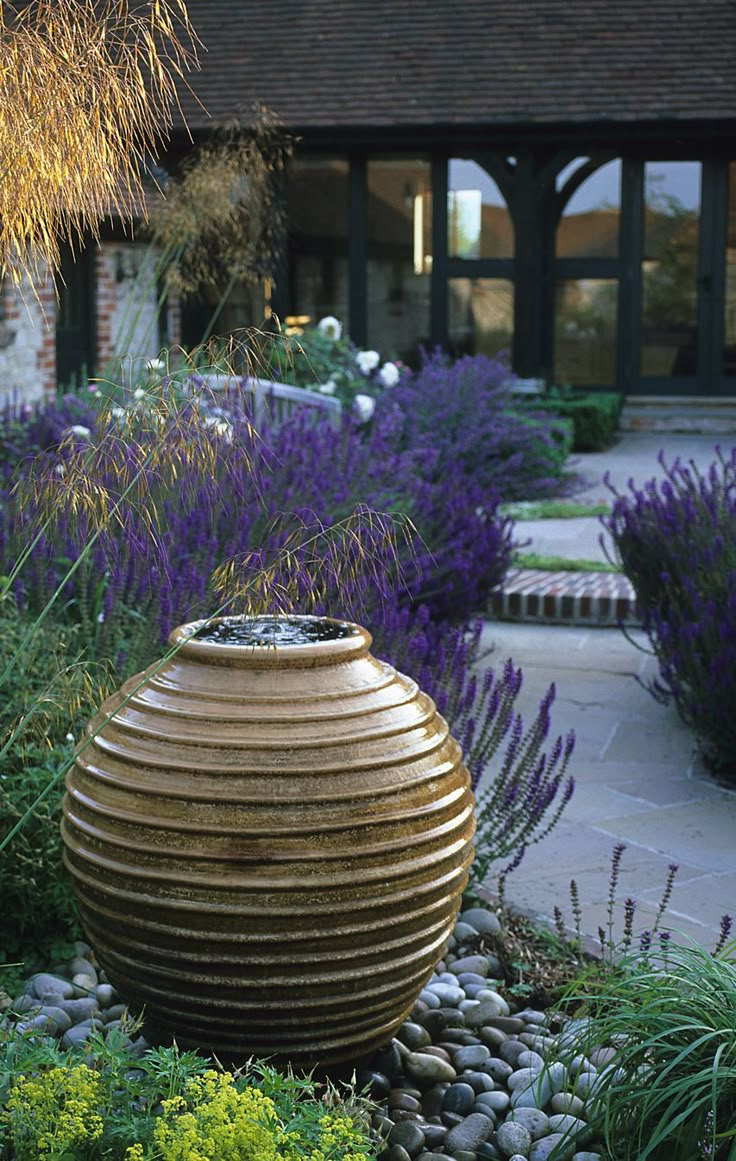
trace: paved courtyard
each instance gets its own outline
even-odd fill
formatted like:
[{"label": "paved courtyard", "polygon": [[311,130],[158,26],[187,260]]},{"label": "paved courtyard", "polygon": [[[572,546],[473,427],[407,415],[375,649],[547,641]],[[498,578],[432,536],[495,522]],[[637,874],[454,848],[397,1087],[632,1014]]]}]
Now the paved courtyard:
[{"label": "paved courtyard", "polygon": [[[656,675],[656,663],[645,651],[647,638],[635,634],[635,646],[618,629],[489,621],[484,631],[485,643],[494,647],[498,660],[511,656],[525,674],[520,707],[531,717],[543,692],[553,680],[559,691],[552,715],[555,733],[574,728],[578,741],[571,767],[577,790],[555,831],[530,851],[507,883],[508,900],[524,909],[550,916],[556,903],[570,920],[569,879],[575,878],[583,905],[585,934],[593,935],[605,923],[611,849],[617,841],[626,843],[619,884],[618,932],[624,898],[637,899],[638,928],[651,925],[670,863],[680,865],[665,924],[711,946],[717,936],[721,915],[736,912],[736,790],[719,784],[700,762],[690,731],[681,723],[674,708],[659,705],[638,683]],[[621,484],[631,474],[639,483],[655,474],[657,450],[664,444],[669,455],[693,456],[701,466],[711,462],[713,436],[625,435],[614,451],[580,458],[591,499],[605,498],[606,490],[595,483],[609,467]],[[562,551],[549,527],[544,552]]]}]

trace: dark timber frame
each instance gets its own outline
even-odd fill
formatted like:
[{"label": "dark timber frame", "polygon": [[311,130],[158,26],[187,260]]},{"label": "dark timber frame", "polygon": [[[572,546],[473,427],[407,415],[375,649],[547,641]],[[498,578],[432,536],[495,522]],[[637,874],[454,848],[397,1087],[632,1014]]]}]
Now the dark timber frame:
[{"label": "dark timber frame", "polygon": [[[728,193],[728,161],[736,159],[732,139],[703,125],[697,133],[677,126],[602,131],[600,125],[588,135],[579,128],[565,136],[550,133],[532,140],[490,139],[472,133],[416,135],[411,142],[396,135],[359,134],[348,148],[328,133],[305,135],[299,148],[305,154],[338,155],[349,159],[349,302],[351,335],[360,346],[366,344],[367,162],[371,156],[431,159],[433,207],[447,204],[448,159],[458,157],[474,160],[491,174],[506,199],[515,230],[515,258],[466,260],[448,257],[446,214],[432,213],[432,264],[430,303],[430,337],[432,345],[448,345],[448,279],[459,276],[510,279],[514,285],[514,333],[512,363],[518,375],[552,378],[554,363],[554,287],[558,278],[611,278],[618,282],[617,373],[615,387],[626,394],[736,394],[736,378],[723,375],[724,311]],[[691,377],[653,379],[640,377],[641,317],[641,281],[644,209],[643,192],[644,162],[658,160],[700,161],[702,180],[697,289],[698,315],[696,374]],[[622,158],[622,176],[619,255],[611,258],[555,258],[555,230],[567,199],[594,169],[614,158]],[[590,162],[577,170],[559,193],[555,188],[555,177],[575,157],[590,157]],[[277,314],[288,314],[289,305],[276,289]]]}]

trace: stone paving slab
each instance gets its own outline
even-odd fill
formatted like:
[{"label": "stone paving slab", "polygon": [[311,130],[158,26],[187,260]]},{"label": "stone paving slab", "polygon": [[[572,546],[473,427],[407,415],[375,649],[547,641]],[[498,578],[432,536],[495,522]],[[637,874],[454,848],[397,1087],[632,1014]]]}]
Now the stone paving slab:
[{"label": "stone paving slab", "polygon": [[551,918],[556,903],[569,915],[568,890],[571,876],[578,882],[583,909],[585,934],[594,937],[599,923],[605,920],[611,850],[617,841],[627,843],[622,862],[620,908],[627,894],[640,902],[641,924],[652,921],[670,863],[678,863],[680,868],[665,925],[713,947],[717,939],[721,915],[736,911],[736,788],[724,787],[708,773],[697,754],[693,737],[672,708],[659,705],[636,680],[654,672],[653,660],[638,650],[619,630],[548,625],[487,622],[482,643],[495,650],[484,664],[496,664],[511,656],[522,668],[525,680],[518,706],[528,721],[552,680],[558,691],[552,714],[553,734],[575,729],[579,740],[570,768],[579,788],[557,828],[526,855],[519,868],[508,878],[507,897],[512,904]]},{"label": "stone paving slab", "polygon": [[[490,613],[505,620],[606,626],[637,623],[633,590],[627,578],[619,574],[517,570],[510,572],[501,591],[491,599]],[[736,440],[732,435],[624,432],[613,447],[605,452],[581,454],[571,458],[570,467],[580,478],[573,500],[612,504],[614,494],[602,481],[607,474],[618,491],[626,492],[629,479],[639,487],[652,478],[662,479],[666,473],[658,461],[658,452],[664,451],[666,464],[671,465],[678,457],[685,463],[692,461],[702,472],[714,461],[718,445],[728,454]],[[597,517],[516,521],[516,538],[529,552],[600,562],[616,558],[613,545]]]},{"label": "stone paving slab", "polygon": [[[483,664],[496,664],[510,656],[524,671],[524,685],[518,704],[528,721],[552,681],[558,690],[551,717],[554,735],[576,729],[577,743],[570,770],[579,788],[557,828],[529,852],[507,883],[507,897],[512,904],[551,919],[557,904],[570,921],[569,880],[575,877],[582,903],[584,934],[594,937],[599,925],[607,926],[610,859],[614,843],[625,842],[616,912],[619,934],[625,896],[637,899],[638,929],[653,924],[669,864],[678,863],[679,870],[664,924],[711,947],[716,944],[722,914],[736,914],[736,787],[723,787],[704,767],[691,732],[672,708],[657,703],[641,685],[656,676],[657,666],[643,633],[610,628],[620,617],[634,623],[634,595],[622,574],[517,570],[493,603],[496,619],[485,624],[483,644],[496,650]],[[702,471],[713,461],[717,443],[728,452],[736,437],[697,434],[625,433],[610,451],[576,457],[573,465],[582,478],[575,499],[611,503],[611,493],[601,481],[607,471],[620,491],[631,477],[637,485],[664,474],[656,455],[664,447],[667,462],[693,460]],[[598,561],[600,526],[597,519],[583,518],[570,521],[529,521],[518,524],[518,540],[530,538],[532,551]]]}]

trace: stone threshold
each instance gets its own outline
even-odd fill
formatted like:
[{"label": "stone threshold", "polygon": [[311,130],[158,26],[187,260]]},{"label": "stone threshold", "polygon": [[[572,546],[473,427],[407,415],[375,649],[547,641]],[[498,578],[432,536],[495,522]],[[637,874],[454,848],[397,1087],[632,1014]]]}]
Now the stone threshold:
[{"label": "stone threshold", "polygon": [[624,574],[519,569],[510,571],[501,589],[492,596],[490,611],[499,619],[512,621],[607,627],[637,623],[634,590]]}]

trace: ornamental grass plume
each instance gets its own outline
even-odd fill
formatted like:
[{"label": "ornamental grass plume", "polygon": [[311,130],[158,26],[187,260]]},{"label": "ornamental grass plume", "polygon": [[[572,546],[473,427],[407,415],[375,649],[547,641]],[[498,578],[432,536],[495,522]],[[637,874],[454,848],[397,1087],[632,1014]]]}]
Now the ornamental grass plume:
[{"label": "ornamental grass plume", "polygon": [[169,130],[177,104],[177,87],[196,63],[196,40],[183,0],[150,0],[132,7],[127,0],[31,0],[25,3],[0,5],[0,44],[3,60],[0,76],[0,274],[15,278],[40,272],[46,263],[58,267],[60,241],[76,243],[90,230],[95,236],[100,220],[112,210],[128,220],[143,203],[142,175],[150,155]]},{"label": "ornamental grass plume", "polygon": [[[149,341],[157,318],[172,290],[186,297],[212,291],[213,311],[194,357],[210,354],[204,347],[236,284],[259,287],[271,275],[280,251],[285,212],[278,194],[280,179],[293,151],[293,142],[272,112],[259,104],[245,130],[237,121],[213,135],[212,140],[190,152],[177,174],[166,176],[162,196],[149,200],[150,219],[145,229],[150,241],[147,258],[143,261],[130,292],[116,338],[117,357],[134,361]],[[263,340],[257,331],[244,329],[220,356],[226,366],[245,366],[250,374],[263,370]],[[140,326],[142,306],[152,295],[156,297],[156,311],[143,334]],[[105,373],[110,379],[117,379],[117,366]]]},{"label": "ornamental grass plume", "polygon": [[293,151],[293,141],[284,131],[276,115],[259,104],[245,133],[237,121],[219,132],[209,144],[201,146],[187,157],[178,176],[167,181],[165,196],[152,207],[151,234],[154,244],[165,254],[177,254],[177,261],[168,268],[166,281],[187,295],[210,285],[220,290],[227,281],[259,282],[271,269],[277,253],[285,215],[278,194],[278,177],[283,173]]}]

